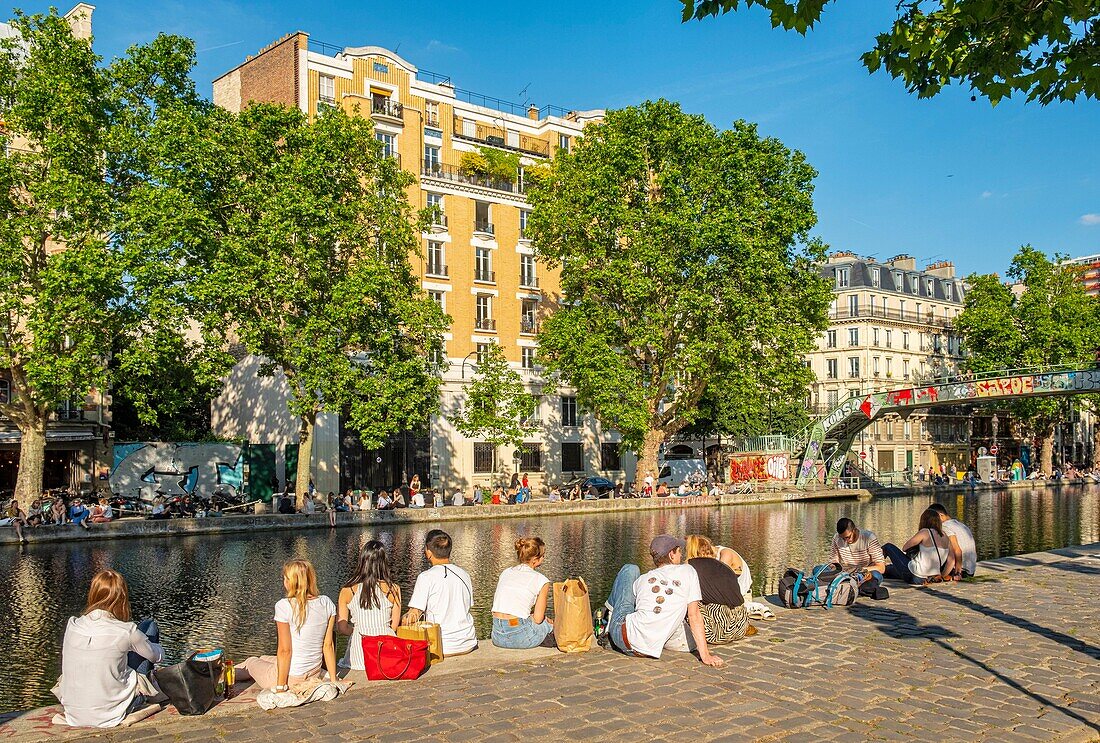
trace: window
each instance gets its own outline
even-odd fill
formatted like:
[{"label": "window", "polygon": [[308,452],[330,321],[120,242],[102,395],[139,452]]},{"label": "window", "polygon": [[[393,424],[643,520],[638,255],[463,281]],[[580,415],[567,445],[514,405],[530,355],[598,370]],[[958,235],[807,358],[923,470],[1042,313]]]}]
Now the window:
[{"label": "window", "polygon": [[0,379],[0,404],[7,404],[11,402],[11,397],[10,384],[9,380],[4,379]]},{"label": "window", "polygon": [[565,134],[559,134],[559,149],[569,152],[570,148],[570,137]]},{"label": "window", "polygon": [[920,288],[919,277],[915,274],[910,276],[910,285],[911,293],[915,294],[919,294]]},{"label": "window", "polygon": [[827,348],[837,348],[837,335],[836,330],[828,330],[826,333],[826,344]]},{"label": "window", "polygon": [[621,470],[620,444],[616,442],[605,442],[601,444],[601,470],[610,471]]},{"label": "window", "polygon": [[910,438],[912,434],[911,421],[905,420],[903,424],[903,434],[906,439]]},{"label": "window", "polygon": [[875,295],[869,295],[869,310],[872,317],[875,313],[876,301],[875,303],[876,298]]},{"label": "window", "polygon": [[860,361],[859,357],[848,357],[849,365],[849,378],[860,378]]},{"label": "window", "polygon": [[427,207],[440,212],[444,212],[444,198],[442,194],[434,193],[427,193],[426,197]]},{"label": "window", "polygon": [[880,336],[880,331],[877,327],[872,329],[872,345],[879,346]]},{"label": "window", "polygon": [[894,286],[895,291],[903,291],[903,275],[900,271],[896,271],[892,273],[893,278]]},{"label": "window", "polygon": [[836,288],[846,288],[850,286],[849,268],[837,268],[835,270]]},{"label": "window", "polygon": [[470,138],[476,138],[477,130],[476,122],[469,119],[462,119],[462,136]]},{"label": "window", "polygon": [[858,295],[853,294],[848,296],[848,311],[850,317],[858,317],[859,315]]},{"label": "window", "polygon": [[441,310],[445,311],[445,291],[429,290],[428,293],[429,298],[439,306]]},{"label": "window", "polygon": [[492,270],[492,251],[488,248],[479,247],[475,249],[475,281],[484,282],[495,282],[495,276]]},{"label": "window", "polygon": [[828,379],[838,379],[838,360],[834,358],[826,359],[826,375]]},{"label": "window", "polygon": [[494,330],[495,328],[492,316],[492,296],[480,294],[476,296],[476,306],[475,322],[477,330]]},{"label": "window", "polygon": [[485,362],[489,352],[490,343],[478,343],[476,346],[476,363],[481,364]]},{"label": "window", "polygon": [[948,301],[953,301],[952,293],[953,289],[953,284],[950,282],[944,282],[943,284],[944,298]]},{"label": "window", "polygon": [[543,466],[542,461],[542,453],[541,444],[537,443],[524,443],[518,450],[520,454],[519,463],[519,469],[525,472],[534,471],[541,471]]},{"label": "window", "polygon": [[319,97],[321,101],[332,104],[335,103],[335,82],[334,77],[327,75],[319,75]]},{"label": "window", "polygon": [[541,395],[535,394],[531,394],[531,410],[527,418],[527,423],[533,425],[541,423]]},{"label": "window", "polygon": [[880,373],[880,357],[876,356],[872,358],[872,371],[874,376],[878,376]]},{"label": "window", "polygon": [[563,442],[561,445],[562,454],[561,465],[562,472],[583,472],[584,470],[582,442]]},{"label": "window", "polygon": [[485,233],[494,234],[494,227],[491,221],[491,214],[490,203],[478,201],[475,204],[475,231]]},{"label": "window", "polygon": [[383,147],[383,156],[392,158],[396,156],[397,150],[396,136],[392,134],[381,132],[376,132],[376,139],[382,143]]},{"label": "window", "polygon": [[871,267],[871,283],[873,287],[878,288],[881,286],[880,268],[876,267]]},{"label": "window", "polygon": [[848,347],[855,347],[859,345],[859,328],[848,328]]},{"label": "window", "polygon": [[529,347],[521,347],[521,368],[530,370],[535,368],[536,349]]},{"label": "window", "polygon": [[885,370],[887,378],[892,376],[892,357],[886,357],[885,362]]},{"label": "window", "polygon": [[910,362],[908,359],[903,359],[903,378],[908,378],[910,372],[909,368]]},{"label": "window", "polygon": [[527,210],[520,210],[519,214],[520,230],[521,238],[526,236],[526,233],[528,225],[528,221],[530,212]]},{"label": "window", "polygon": [[902,299],[899,299],[899,319],[905,320],[906,300]]},{"label": "window", "polygon": [[538,287],[537,268],[536,258],[532,255],[524,254],[520,256],[521,267],[520,265],[520,285],[526,287]]},{"label": "window", "polygon": [[492,443],[478,442],[474,442],[474,473],[490,473],[494,471],[495,467],[495,447]]},{"label": "window", "polygon": [[885,344],[887,348],[892,348],[892,329],[885,329]]},{"label": "window", "polygon": [[903,343],[903,349],[908,350],[910,347],[910,333],[907,331],[903,331],[902,335]]},{"label": "window", "polygon": [[922,307],[922,303],[917,302],[915,306],[915,310],[916,318],[919,322],[921,319]]},{"label": "window", "polygon": [[862,396],[861,390],[858,388],[850,388],[848,392],[849,394],[849,398],[854,399],[858,398]]},{"label": "window", "polygon": [[521,333],[536,333],[538,330],[538,322],[537,318],[538,310],[538,303],[536,300],[526,299],[521,302]]},{"label": "window", "polygon": [[934,290],[935,284],[935,280],[932,278],[928,278],[926,281],[926,293],[928,297],[934,297],[935,293]]},{"label": "window", "polygon": [[577,427],[577,406],[576,397],[572,396],[562,396],[561,401],[561,423],[563,427]]},{"label": "window", "polygon": [[428,356],[429,360],[432,364],[441,365],[445,363],[446,359],[446,342],[442,341],[440,347],[431,349]]},{"label": "window", "polygon": [[830,408],[835,408],[838,403],[838,390],[831,390],[827,392],[827,406]]},{"label": "window", "polygon": [[428,126],[439,127],[439,103],[432,101],[425,101],[425,124]]},{"label": "window", "polygon": [[428,244],[426,273],[430,275],[445,277],[448,275],[448,271],[445,260],[445,244],[440,241],[429,240]]},{"label": "window", "polygon": [[440,147],[432,145],[425,144],[424,149],[424,169],[426,173],[438,173],[440,170],[441,160]]}]

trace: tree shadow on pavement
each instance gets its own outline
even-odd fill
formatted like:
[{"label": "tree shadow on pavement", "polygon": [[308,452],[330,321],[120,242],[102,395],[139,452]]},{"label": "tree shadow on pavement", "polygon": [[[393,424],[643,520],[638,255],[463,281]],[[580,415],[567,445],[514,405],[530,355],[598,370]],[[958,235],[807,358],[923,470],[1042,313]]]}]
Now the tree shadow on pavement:
[{"label": "tree shadow on pavement", "polygon": [[930,641],[959,658],[991,675],[1006,685],[1027,696],[1046,707],[1053,708],[1100,733],[1100,726],[1070,709],[1026,688],[1020,683],[980,660],[952,646],[947,640],[960,637],[956,632],[940,625],[922,625],[917,618],[905,612],[880,605],[870,605],[856,603],[849,608],[850,614],[873,624],[882,632],[892,638],[903,640],[917,639]]},{"label": "tree shadow on pavement", "polygon": [[970,609],[983,615],[1039,635],[1071,649],[1086,655],[1096,660],[1100,660],[1100,649],[1070,635],[1037,624],[1021,617],[984,605],[966,597],[929,587],[925,591],[930,595]]}]

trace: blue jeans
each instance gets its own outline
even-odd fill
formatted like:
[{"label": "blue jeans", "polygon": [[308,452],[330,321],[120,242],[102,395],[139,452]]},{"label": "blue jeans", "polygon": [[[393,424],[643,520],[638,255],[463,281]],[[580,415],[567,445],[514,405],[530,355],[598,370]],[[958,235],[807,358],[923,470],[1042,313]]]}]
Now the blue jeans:
[{"label": "blue jeans", "polygon": [[501,619],[494,617],[491,636],[492,643],[497,647],[509,649],[531,649],[539,646],[552,630],[552,625],[546,620],[537,624],[529,617],[521,620],[514,626],[510,624],[510,620]]},{"label": "blue jeans", "polygon": [[[148,675],[153,669],[154,665],[152,661],[134,652],[128,652],[127,665],[132,669],[143,675]],[[147,636],[150,642],[160,644],[159,627],[152,618],[144,620],[137,624],[137,629]]]},{"label": "blue jeans", "polygon": [[613,584],[607,603],[611,606],[612,614],[607,630],[609,639],[613,647],[621,652],[631,653],[630,649],[626,647],[623,641],[623,625],[626,617],[635,611],[636,600],[632,584],[640,577],[640,568],[634,564],[626,564],[620,570]]},{"label": "blue jeans", "polygon": [[909,569],[909,559],[902,550],[892,543],[886,543],[883,547],[884,554],[890,562],[886,569],[886,576],[913,584],[920,585],[924,583],[923,579],[915,576]]}]

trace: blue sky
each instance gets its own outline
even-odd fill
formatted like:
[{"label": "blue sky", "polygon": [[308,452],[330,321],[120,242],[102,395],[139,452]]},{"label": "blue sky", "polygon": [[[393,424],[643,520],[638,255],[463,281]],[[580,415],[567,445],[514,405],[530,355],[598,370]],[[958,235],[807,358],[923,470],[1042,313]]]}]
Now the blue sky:
[{"label": "blue sky", "polygon": [[[754,9],[706,21],[680,24],[678,0],[597,3],[569,0],[547,3],[496,2],[379,3],[370,1],[242,2],[235,0],[101,0],[93,20],[97,51],[108,58],[163,31],[194,37],[199,51],[195,76],[201,91],[210,96],[210,81],[282,34],[301,29],[317,40],[343,46],[378,45],[393,49],[418,67],[451,75],[458,86],[503,99],[581,109],[621,107],[661,96],[726,128],[739,117],[759,124],[762,132],[804,152],[819,172],[815,200],[820,221],[815,233],[833,247],[885,259],[903,251],[925,260],[953,260],[961,273],[1004,271],[1015,249],[1023,243],[1074,256],[1100,252],[1100,101],[1039,107],[1009,100],[994,108],[958,86],[930,100],[918,100],[884,73],[869,76],[858,57],[891,22],[893,3],[855,0],[830,5],[822,24],[806,37],[772,29],[764,12]],[[20,8],[42,11],[49,3],[29,1]]]}]

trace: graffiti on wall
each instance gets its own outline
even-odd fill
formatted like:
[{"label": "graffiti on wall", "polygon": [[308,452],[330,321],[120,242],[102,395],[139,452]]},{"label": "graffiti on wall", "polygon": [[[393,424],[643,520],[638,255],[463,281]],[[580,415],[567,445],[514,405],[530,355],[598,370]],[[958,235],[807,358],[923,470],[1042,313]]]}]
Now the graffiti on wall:
[{"label": "graffiti on wall", "polygon": [[789,480],[789,455],[785,453],[764,455],[751,455],[732,458],[730,464],[730,482],[740,482],[748,480]]},{"label": "graffiti on wall", "polygon": [[217,487],[231,495],[240,489],[243,481],[244,452],[242,446],[229,443],[165,443],[132,442],[116,444],[114,448],[114,463],[108,479],[112,490],[117,495],[137,497],[145,501],[151,501],[158,495],[202,494],[209,497]]}]

